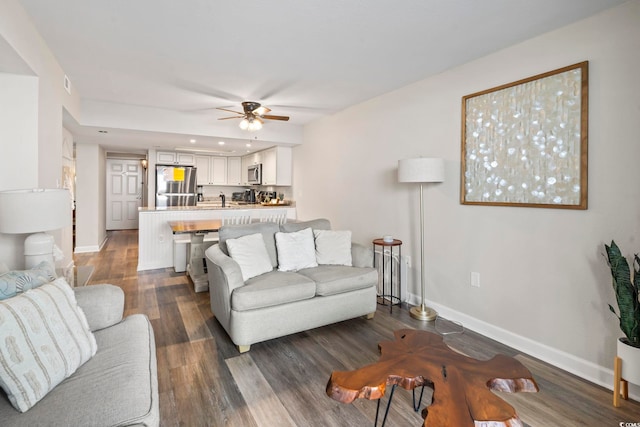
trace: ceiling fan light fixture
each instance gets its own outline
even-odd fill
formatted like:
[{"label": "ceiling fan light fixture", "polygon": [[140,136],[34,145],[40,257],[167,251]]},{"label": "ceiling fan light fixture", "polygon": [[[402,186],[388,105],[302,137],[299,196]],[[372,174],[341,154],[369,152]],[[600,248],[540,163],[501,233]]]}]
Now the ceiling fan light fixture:
[{"label": "ceiling fan light fixture", "polygon": [[245,118],[239,123],[239,127],[243,130],[247,130],[249,127],[250,123],[248,119],[246,118]]},{"label": "ceiling fan light fixture", "polygon": [[251,131],[256,131],[261,129],[263,124],[263,123],[260,119],[253,117],[255,118],[250,119],[248,125],[248,130]]}]

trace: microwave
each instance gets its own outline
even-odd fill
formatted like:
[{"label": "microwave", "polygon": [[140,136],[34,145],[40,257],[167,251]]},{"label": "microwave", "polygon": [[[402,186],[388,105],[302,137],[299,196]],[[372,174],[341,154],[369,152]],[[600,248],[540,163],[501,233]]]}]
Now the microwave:
[{"label": "microwave", "polygon": [[247,171],[247,183],[254,185],[262,185],[262,164],[249,165]]}]

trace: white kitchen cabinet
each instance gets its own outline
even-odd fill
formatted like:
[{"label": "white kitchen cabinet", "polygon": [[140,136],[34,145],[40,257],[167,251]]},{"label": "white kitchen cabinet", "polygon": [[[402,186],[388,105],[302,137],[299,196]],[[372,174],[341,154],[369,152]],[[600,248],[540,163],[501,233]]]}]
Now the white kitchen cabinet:
[{"label": "white kitchen cabinet", "polygon": [[170,164],[191,166],[195,164],[195,157],[193,154],[174,152],[167,152],[157,151],[156,164]]},{"label": "white kitchen cabinet", "polygon": [[222,157],[212,156],[211,159],[210,180],[212,185],[227,185],[227,157]]},{"label": "white kitchen cabinet", "polygon": [[241,157],[227,157],[227,185],[243,185],[242,162]]},{"label": "white kitchen cabinet", "polygon": [[195,156],[195,165],[197,169],[196,173],[197,175],[197,185],[227,185],[227,158],[218,156]]},{"label": "white kitchen cabinet", "polygon": [[288,186],[292,185],[292,153],[290,147],[286,147],[276,146],[261,152],[262,168],[262,185],[283,186]]},{"label": "white kitchen cabinet", "polygon": [[196,169],[197,185],[208,185],[209,183],[210,160],[210,156],[195,156],[195,165]]}]

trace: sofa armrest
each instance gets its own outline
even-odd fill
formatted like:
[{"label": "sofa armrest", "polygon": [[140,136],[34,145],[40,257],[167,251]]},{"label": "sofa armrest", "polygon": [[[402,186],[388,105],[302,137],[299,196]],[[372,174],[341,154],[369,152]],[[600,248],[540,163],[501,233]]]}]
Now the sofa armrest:
[{"label": "sofa armrest", "polygon": [[91,331],[95,331],[106,328],[120,322],[123,318],[124,306],[124,293],[122,289],[116,286],[108,284],[101,284],[74,288],[77,303],[85,314]]},{"label": "sofa armrest", "polygon": [[220,250],[219,244],[215,244],[205,251],[205,256],[207,267],[211,308],[213,313],[226,330],[229,326],[230,315],[231,309],[231,295],[233,290],[244,285],[241,270],[237,262]]},{"label": "sofa armrest", "polygon": [[352,255],[352,265],[355,267],[373,267],[373,248],[369,247],[353,242],[352,243],[351,253]]}]

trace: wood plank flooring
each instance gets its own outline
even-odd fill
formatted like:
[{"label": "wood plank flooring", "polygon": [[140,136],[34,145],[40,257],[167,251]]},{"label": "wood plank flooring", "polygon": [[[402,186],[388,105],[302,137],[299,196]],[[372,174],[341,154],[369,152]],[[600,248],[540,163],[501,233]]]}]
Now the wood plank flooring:
[{"label": "wood plank flooring", "polygon": [[[407,328],[441,331],[451,331],[457,326],[444,320],[425,324],[411,319],[406,308],[393,310],[393,314],[380,306],[373,320],[360,318],[253,345],[250,352],[240,355],[210,310],[208,292],[196,294],[188,278],[168,268],[137,273],[137,230],[110,232],[107,243],[100,253],[75,255],[76,265],[92,265],[96,268],[89,284],[112,283],[125,291],[125,314],[145,313],[154,326],[157,348],[161,421],[161,426],[239,426],[243,427],[318,426],[373,426],[377,402],[359,399],[352,404],[343,404],[326,397],[325,388],[332,370],[351,370],[376,361],[379,355],[377,342],[393,339],[393,330]],[[462,334],[446,335],[445,342],[453,348],[475,358],[486,360],[499,353],[515,357],[531,370],[541,389],[539,393],[499,394],[514,406],[524,424],[533,427],[598,426],[618,426],[622,423],[640,423],[640,402],[623,401],[621,409],[612,407],[612,392],[466,329]],[[412,393],[399,388],[395,393],[386,426],[421,426],[424,420],[412,410]],[[425,389],[424,402],[431,402],[431,392]],[[384,409],[387,399],[386,395],[381,404]]]}]

